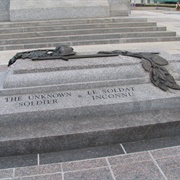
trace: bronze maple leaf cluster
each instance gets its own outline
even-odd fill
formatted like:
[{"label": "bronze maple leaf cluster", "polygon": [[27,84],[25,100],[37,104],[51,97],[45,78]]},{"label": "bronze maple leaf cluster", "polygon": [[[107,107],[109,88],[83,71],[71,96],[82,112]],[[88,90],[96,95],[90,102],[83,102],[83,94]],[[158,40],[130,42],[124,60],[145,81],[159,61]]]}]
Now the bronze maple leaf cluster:
[{"label": "bronze maple leaf cluster", "polygon": [[141,52],[137,53],[127,52],[129,51],[114,50],[116,51],[107,52],[109,51],[102,51],[98,53],[110,54],[109,53],[115,54],[113,53],[121,55],[134,57],[142,59],[142,65],[145,70],[149,72],[150,72],[150,79],[153,84],[158,87],[164,91],[167,91],[169,87],[170,88],[173,89],[180,90],[180,86],[176,83],[174,78],[173,77],[168,71],[165,67],[162,66],[168,65],[168,61],[160,56],[159,57],[158,53],[145,53]]}]

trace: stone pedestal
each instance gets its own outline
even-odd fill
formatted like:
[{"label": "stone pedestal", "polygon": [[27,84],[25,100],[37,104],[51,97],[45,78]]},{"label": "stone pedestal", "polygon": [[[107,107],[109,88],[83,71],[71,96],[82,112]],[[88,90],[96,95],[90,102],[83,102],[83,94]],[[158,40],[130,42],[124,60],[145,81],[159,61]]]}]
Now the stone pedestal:
[{"label": "stone pedestal", "polygon": [[97,18],[101,17],[120,16],[127,16],[130,11],[130,2],[127,0],[22,0],[11,0],[10,3],[10,20],[13,21],[27,21],[44,20],[57,19],[78,18]]},{"label": "stone pedestal", "polygon": [[130,1],[126,0],[108,0],[110,12],[110,16],[112,17],[117,16],[128,16],[129,13],[130,15]]},{"label": "stone pedestal", "polygon": [[[4,73],[4,77],[0,76],[0,148],[1,146],[0,156],[5,156],[32,153],[38,153],[88,147],[148,139],[169,136],[180,135],[180,91],[172,89],[166,92],[156,87],[150,82],[149,73],[143,69],[141,60],[136,58],[121,56],[116,57],[91,58],[83,59],[72,59],[67,62],[62,60],[34,61],[27,59],[19,60]],[[180,83],[180,59],[164,53],[160,55],[170,62],[166,67],[175,78],[178,84]]]},{"label": "stone pedestal", "polygon": [[0,0],[0,21],[9,21],[10,17],[9,16],[9,12],[10,0]]},{"label": "stone pedestal", "polygon": [[107,1],[108,0],[22,0],[11,0],[10,11],[10,17],[11,21],[15,21],[42,20],[54,19],[75,18],[87,18],[92,17],[90,18],[103,17],[108,17],[109,15],[109,5]]}]

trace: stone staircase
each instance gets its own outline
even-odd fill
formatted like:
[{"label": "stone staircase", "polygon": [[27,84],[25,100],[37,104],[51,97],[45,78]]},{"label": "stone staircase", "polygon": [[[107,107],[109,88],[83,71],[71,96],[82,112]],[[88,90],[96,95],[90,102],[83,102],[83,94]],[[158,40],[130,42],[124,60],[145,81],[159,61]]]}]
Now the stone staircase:
[{"label": "stone staircase", "polygon": [[175,32],[167,32],[165,27],[157,27],[156,23],[152,22],[147,22],[147,19],[143,18],[117,17],[107,18],[85,19],[75,19],[58,20],[30,22],[8,22],[0,24],[0,50],[28,49],[53,47],[57,46],[61,44],[66,44],[71,46],[82,45],[109,44],[128,43],[147,42],[170,41],[179,41],[180,37],[177,37]]}]

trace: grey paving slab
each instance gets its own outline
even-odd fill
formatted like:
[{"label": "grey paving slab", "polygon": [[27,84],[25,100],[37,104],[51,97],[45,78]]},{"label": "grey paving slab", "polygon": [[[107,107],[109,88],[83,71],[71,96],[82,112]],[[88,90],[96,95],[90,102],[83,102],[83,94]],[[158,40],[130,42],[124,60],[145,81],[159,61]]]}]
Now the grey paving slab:
[{"label": "grey paving slab", "polygon": [[98,169],[93,169],[82,171],[73,172],[69,172],[64,174],[64,180],[101,180],[99,179],[106,180],[114,180],[109,169],[110,168],[100,168]]},{"label": "grey paving slab", "polygon": [[139,153],[127,154],[118,156],[110,157],[108,157],[108,160],[111,166],[120,165],[132,163],[142,162],[147,161],[151,161],[151,157],[149,156],[148,152],[141,152]]},{"label": "grey paving slab", "polygon": [[64,172],[69,171],[77,171],[89,169],[95,168],[99,168],[108,166],[108,165],[105,158],[100,158],[96,159],[84,160],[78,161],[74,161],[70,162],[62,163],[62,168]]},{"label": "grey paving slab", "polygon": [[180,146],[173,146],[175,147],[166,148],[157,150],[151,151],[151,153],[155,159],[159,159],[163,158],[176,156],[180,156]]},{"label": "grey paving slab", "polygon": [[18,177],[29,176],[40,175],[47,174],[60,173],[61,171],[61,164],[48,164],[48,165],[32,166],[27,167],[15,168],[15,175],[13,176]]},{"label": "grey paving slab", "polygon": [[14,169],[2,169],[4,170],[0,170],[0,179],[7,178],[13,178]]},{"label": "grey paving slab", "polygon": [[89,148],[80,149],[65,151],[56,152],[52,153],[48,153],[40,154],[40,164],[44,164],[53,163],[70,161],[86,159],[101,157],[107,156],[111,156],[119,154],[124,154],[123,150],[119,144],[116,145],[102,146],[101,146]]},{"label": "grey paving slab", "polygon": [[142,141],[133,142],[123,143],[123,145],[127,153],[129,153],[143,151],[151,150],[155,149],[168,147],[180,145],[180,136],[174,136],[170,137],[160,138],[148,140]]},{"label": "grey paving slab", "polygon": [[159,159],[157,161],[158,164],[164,173],[166,177],[170,180],[179,180],[180,178],[180,156],[174,156],[174,157]]},{"label": "grey paving slab", "polygon": [[112,165],[112,170],[114,174],[116,180],[151,180],[164,180],[164,179],[157,167],[151,161],[147,161],[145,162],[135,163],[113,166]]},{"label": "grey paving slab", "polygon": [[40,175],[28,177],[25,177],[13,178],[13,180],[64,180],[62,178],[62,174],[60,173],[55,173],[57,174],[44,175]]},{"label": "grey paving slab", "polygon": [[28,166],[37,165],[37,155],[35,154],[31,155],[29,155],[17,156],[1,157],[0,158],[0,169],[5,169],[9,168],[18,167]]}]

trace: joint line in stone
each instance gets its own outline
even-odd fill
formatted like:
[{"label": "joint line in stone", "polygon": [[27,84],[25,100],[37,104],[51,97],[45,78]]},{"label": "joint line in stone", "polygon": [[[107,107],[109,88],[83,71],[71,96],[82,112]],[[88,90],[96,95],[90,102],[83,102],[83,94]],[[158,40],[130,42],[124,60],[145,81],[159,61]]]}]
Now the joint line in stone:
[{"label": "joint line in stone", "polygon": [[122,148],[124,153],[127,154],[127,153],[123,145],[121,144],[120,143],[121,148]]},{"label": "joint line in stone", "polygon": [[62,163],[61,164],[61,168],[62,180],[64,180],[64,173]]},{"label": "joint line in stone", "polygon": [[111,166],[107,157],[105,158],[107,163],[112,176],[114,180],[116,180],[115,176],[112,170]]},{"label": "joint line in stone", "polygon": [[169,180],[168,179],[162,170],[153,156],[149,150],[148,152],[150,156],[153,161],[153,162],[157,167],[164,178],[165,180]]},{"label": "joint line in stone", "polygon": [[13,168],[13,179],[15,176],[15,168]]},{"label": "joint line in stone", "polygon": [[37,165],[40,165],[40,157],[38,153],[37,156]]}]

